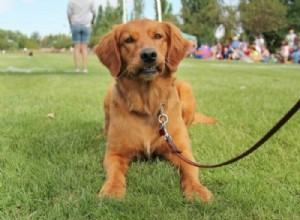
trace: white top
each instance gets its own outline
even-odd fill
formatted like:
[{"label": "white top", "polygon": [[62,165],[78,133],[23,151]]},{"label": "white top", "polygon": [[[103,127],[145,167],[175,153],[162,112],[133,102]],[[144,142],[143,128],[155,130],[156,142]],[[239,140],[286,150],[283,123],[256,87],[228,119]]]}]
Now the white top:
[{"label": "white top", "polygon": [[292,47],[294,46],[294,40],[297,36],[295,33],[291,34],[290,32],[287,36],[286,34],[286,39],[288,43],[289,46]]},{"label": "white top", "polygon": [[79,24],[86,25],[88,28],[91,24],[91,18],[90,13],[96,15],[96,7],[94,1],[95,0],[69,0],[68,5],[67,13],[70,20],[71,24]]}]

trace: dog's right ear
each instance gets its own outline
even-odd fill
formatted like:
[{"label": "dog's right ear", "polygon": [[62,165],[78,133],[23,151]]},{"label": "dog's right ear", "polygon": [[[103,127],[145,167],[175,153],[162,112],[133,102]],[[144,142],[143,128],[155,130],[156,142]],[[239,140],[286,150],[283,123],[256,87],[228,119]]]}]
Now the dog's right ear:
[{"label": "dog's right ear", "polygon": [[113,77],[117,77],[120,72],[121,68],[121,63],[120,54],[115,34],[115,30],[112,30],[102,38],[98,44],[94,47],[94,51],[95,53],[98,57],[101,62],[108,68],[110,72]]},{"label": "dog's right ear", "polygon": [[190,44],[188,40],[184,39],[181,32],[176,26],[171,23],[167,22],[163,22],[164,26],[165,24],[166,31],[168,38],[168,44],[169,48],[167,58],[168,67],[172,73],[176,71],[178,66],[181,61],[187,54],[188,49],[190,46]]}]

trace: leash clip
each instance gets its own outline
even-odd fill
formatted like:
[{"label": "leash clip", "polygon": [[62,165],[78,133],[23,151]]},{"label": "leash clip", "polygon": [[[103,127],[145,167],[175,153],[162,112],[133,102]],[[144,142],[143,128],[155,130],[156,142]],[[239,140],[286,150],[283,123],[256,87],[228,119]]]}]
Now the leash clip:
[{"label": "leash clip", "polygon": [[159,115],[158,116],[158,120],[161,125],[161,129],[160,127],[159,132],[160,136],[164,136],[164,139],[167,140],[169,138],[171,138],[167,131],[166,126],[168,122],[168,116],[164,113],[164,109],[163,107],[165,103],[163,102],[160,107]]}]

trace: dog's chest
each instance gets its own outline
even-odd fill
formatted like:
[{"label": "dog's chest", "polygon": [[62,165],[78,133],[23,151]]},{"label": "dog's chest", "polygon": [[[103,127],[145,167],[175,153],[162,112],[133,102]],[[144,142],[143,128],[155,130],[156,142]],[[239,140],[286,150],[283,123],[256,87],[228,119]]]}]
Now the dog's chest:
[{"label": "dog's chest", "polygon": [[160,137],[159,133],[159,129],[158,127],[154,127],[150,126],[142,132],[140,131],[141,148],[142,154],[146,156],[149,160],[153,154],[159,147],[160,146],[159,144],[162,137]]},{"label": "dog's chest", "polygon": [[153,152],[153,148],[151,148],[151,144],[149,143],[144,143],[143,149],[143,153],[149,160]]}]

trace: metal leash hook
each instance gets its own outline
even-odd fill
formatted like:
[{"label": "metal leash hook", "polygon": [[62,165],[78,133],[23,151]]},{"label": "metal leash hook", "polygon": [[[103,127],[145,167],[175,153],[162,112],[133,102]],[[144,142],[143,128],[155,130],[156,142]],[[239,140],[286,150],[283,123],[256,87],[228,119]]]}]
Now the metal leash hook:
[{"label": "metal leash hook", "polygon": [[161,129],[160,127],[159,132],[160,136],[164,136],[165,141],[169,144],[168,145],[173,153],[177,153],[175,154],[180,155],[182,153],[180,149],[179,150],[175,144],[174,144],[172,139],[167,130],[166,126],[168,122],[168,117],[164,112],[164,110],[163,105],[166,103],[162,103],[160,109],[158,117],[158,120],[161,125]]},{"label": "metal leash hook", "polygon": [[165,140],[166,140],[171,137],[170,136],[167,131],[166,126],[168,122],[168,117],[164,112],[164,110],[163,105],[166,103],[162,103],[160,107],[159,115],[158,116],[158,120],[161,125],[161,128],[159,129],[159,133],[162,137],[163,135]]}]

